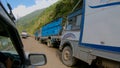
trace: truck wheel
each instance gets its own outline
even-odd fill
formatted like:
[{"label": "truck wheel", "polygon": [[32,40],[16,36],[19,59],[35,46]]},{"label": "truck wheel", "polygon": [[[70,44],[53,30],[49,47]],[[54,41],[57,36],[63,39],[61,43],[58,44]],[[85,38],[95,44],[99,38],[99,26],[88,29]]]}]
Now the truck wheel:
[{"label": "truck wheel", "polygon": [[63,63],[64,65],[65,63],[65,65],[70,67],[75,65],[76,63],[76,57],[75,59],[72,55],[72,49],[68,46],[67,46],[63,49],[61,59]]},{"label": "truck wheel", "polygon": [[95,59],[94,61],[93,59],[91,66],[90,64],[90,68],[104,68],[104,66],[102,64],[102,60],[100,59]]}]

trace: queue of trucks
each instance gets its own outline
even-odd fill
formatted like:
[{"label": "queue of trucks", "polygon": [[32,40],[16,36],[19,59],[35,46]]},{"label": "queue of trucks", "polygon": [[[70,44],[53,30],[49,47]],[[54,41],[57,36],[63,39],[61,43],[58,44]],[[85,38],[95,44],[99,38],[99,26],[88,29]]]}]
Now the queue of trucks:
[{"label": "queue of trucks", "polygon": [[78,59],[85,62],[86,63],[92,68],[120,68],[120,29],[119,31],[120,27],[120,1],[118,0],[81,0],[80,5],[82,2],[82,8],[79,9],[71,13],[67,16],[67,25],[66,23],[64,30],[62,25],[61,25],[63,18],[59,18],[45,25],[41,28],[40,34],[40,40],[45,41],[47,42],[48,38],[51,42],[48,42],[52,45],[51,43],[58,42],[53,40],[59,40],[59,44],[56,44],[56,46],[58,46],[61,53],[61,59],[63,63],[64,64],[68,66],[72,66],[76,64]]},{"label": "queue of trucks", "polygon": [[[41,28],[39,29],[41,30],[37,30],[35,34],[36,39],[42,42],[43,43],[49,44],[47,45],[51,47],[55,46],[53,47],[58,47],[59,44],[60,46],[60,42],[63,26],[62,28],[62,24],[63,18],[57,18],[56,20],[52,21],[49,23],[45,25]],[[48,39],[50,39],[50,42],[48,42]]]}]

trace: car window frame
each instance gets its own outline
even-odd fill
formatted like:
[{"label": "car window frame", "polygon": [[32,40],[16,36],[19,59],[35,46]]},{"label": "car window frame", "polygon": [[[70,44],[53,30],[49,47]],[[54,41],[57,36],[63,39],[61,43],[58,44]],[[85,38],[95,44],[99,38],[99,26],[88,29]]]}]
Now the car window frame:
[{"label": "car window frame", "polygon": [[23,45],[20,37],[15,24],[14,21],[12,21],[10,17],[1,3],[0,2],[0,6],[2,6],[2,10],[4,11],[4,14],[5,12],[8,17],[4,16],[1,12],[0,15],[0,25],[3,25],[3,27],[8,35],[6,36],[10,37],[11,41],[12,41],[13,45],[18,53],[20,57],[20,59],[23,63],[24,65],[26,62],[26,57],[23,49]]}]

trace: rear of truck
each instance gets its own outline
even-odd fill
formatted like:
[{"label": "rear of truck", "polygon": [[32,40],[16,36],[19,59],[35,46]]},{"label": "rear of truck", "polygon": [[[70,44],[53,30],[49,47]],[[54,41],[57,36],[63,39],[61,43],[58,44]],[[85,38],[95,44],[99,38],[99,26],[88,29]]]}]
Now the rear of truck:
[{"label": "rear of truck", "polygon": [[[41,35],[40,40],[45,43],[48,44],[50,44],[50,46],[54,46],[58,47],[60,43],[62,30],[64,28],[62,26],[63,18],[58,18],[45,25],[41,28]],[[49,41],[49,42],[48,43],[48,41]]]}]

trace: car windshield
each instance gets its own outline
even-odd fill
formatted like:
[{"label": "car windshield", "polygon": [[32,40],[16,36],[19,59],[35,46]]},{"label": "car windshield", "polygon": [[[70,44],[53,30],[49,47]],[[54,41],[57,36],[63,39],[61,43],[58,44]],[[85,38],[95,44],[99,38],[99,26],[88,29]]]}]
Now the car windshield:
[{"label": "car windshield", "polygon": [[17,54],[17,53],[9,37],[0,36],[0,51],[4,52],[8,52],[13,54]]}]

